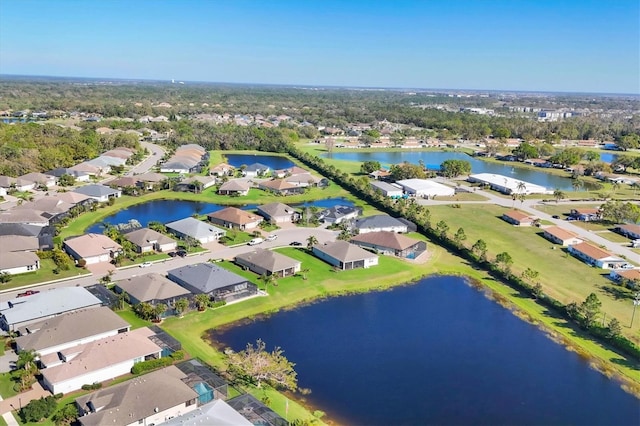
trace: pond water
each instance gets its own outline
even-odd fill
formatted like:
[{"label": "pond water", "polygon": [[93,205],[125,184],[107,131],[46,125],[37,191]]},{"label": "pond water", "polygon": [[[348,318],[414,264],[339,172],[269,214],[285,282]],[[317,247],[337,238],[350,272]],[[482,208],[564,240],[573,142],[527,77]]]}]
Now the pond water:
[{"label": "pond water", "polygon": [[523,321],[464,282],[460,277],[429,277],[414,285],[397,288],[389,291],[335,298],[290,311],[286,311],[211,335],[212,339],[238,351],[261,337],[269,350],[279,345],[288,359],[295,363],[300,387],[311,389],[309,401],[341,424],[365,425],[536,425],[545,424],[638,425],[639,401],[622,390],[617,383],[589,368],[587,362],[549,339],[537,328]]},{"label": "pond water", "polygon": [[417,165],[422,160],[427,168],[438,169],[445,160],[452,159],[465,160],[471,162],[472,173],[490,173],[503,175],[540,185],[552,190],[557,188],[566,191],[573,190],[568,172],[566,178],[527,168],[514,167],[510,162],[498,163],[493,163],[480,160],[460,152],[409,151],[411,152],[342,152],[330,154],[333,159],[361,162],[368,161],[378,161],[386,167],[406,161]]},{"label": "pond water", "polygon": [[612,163],[618,159],[619,158],[619,154],[612,153],[608,152],[601,152],[600,155],[600,160],[607,163]]},{"label": "pond water", "polygon": [[282,156],[270,155],[239,154],[238,154],[225,154],[227,163],[235,167],[239,167],[243,165],[250,165],[256,163],[260,163],[270,167],[272,169],[277,170],[291,167],[295,164],[287,158]]},{"label": "pond water", "polygon": [[[129,220],[134,219],[140,222],[142,226],[147,226],[150,221],[158,221],[162,223],[166,223],[182,219],[197,214],[206,214],[220,210],[228,206],[218,204],[181,200],[154,200],[148,202],[132,206],[117,212],[105,218],[102,222],[114,225],[121,223],[127,223]],[[343,198],[330,198],[299,204],[291,205],[297,207],[315,206],[324,208],[328,208],[337,205],[348,205],[352,206],[353,202]],[[104,229],[103,224],[99,223],[88,228],[87,232],[98,233],[102,233]],[[238,207],[247,210],[255,210],[258,204],[248,204]]]}]

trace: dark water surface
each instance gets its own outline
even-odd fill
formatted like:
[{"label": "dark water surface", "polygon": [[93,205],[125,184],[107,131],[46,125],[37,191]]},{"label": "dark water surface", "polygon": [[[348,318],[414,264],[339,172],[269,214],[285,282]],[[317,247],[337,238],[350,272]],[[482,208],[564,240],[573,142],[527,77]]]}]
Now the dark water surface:
[{"label": "dark water surface", "polygon": [[[174,221],[189,217],[195,214],[208,214],[222,209],[228,206],[218,204],[183,200],[155,200],[131,206],[105,218],[103,222],[113,225],[121,223],[126,223],[132,219],[138,220],[142,226],[147,226],[150,221],[158,221],[165,224]],[[325,208],[331,207],[337,205],[348,205],[352,206],[354,202],[341,198],[330,198],[299,204],[294,204],[291,206],[300,207],[313,206]],[[104,228],[101,223],[97,223],[88,228],[87,232],[102,233]],[[249,204],[238,207],[244,210],[255,210],[258,205],[254,204]]]},{"label": "dark water surface", "polygon": [[271,169],[276,170],[292,167],[295,164],[287,158],[282,156],[268,155],[238,154],[225,154],[227,163],[235,167],[239,167],[243,165],[248,166],[255,163],[260,163],[270,167]]},{"label": "dark water surface", "polygon": [[382,292],[335,298],[235,327],[218,334],[214,333],[212,338],[238,351],[260,338],[266,342],[268,350],[280,345],[288,359],[295,363],[300,386],[312,389],[309,401],[338,422],[357,425],[637,425],[640,419],[640,402],[622,390],[617,383],[589,368],[587,362],[549,339],[537,328],[521,320],[456,277],[431,277],[413,285]]}]

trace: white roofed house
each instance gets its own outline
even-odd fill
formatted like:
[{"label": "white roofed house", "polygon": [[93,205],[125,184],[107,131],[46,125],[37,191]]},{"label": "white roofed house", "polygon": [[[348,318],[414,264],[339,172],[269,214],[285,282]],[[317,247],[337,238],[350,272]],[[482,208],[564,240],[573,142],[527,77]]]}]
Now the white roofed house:
[{"label": "white roofed house", "polygon": [[339,240],[334,242],[330,242],[323,245],[317,245],[313,246],[312,251],[315,256],[341,270],[349,270],[359,268],[368,268],[378,264],[378,256],[372,253],[346,241]]},{"label": "white roofed house", "polygon": [[438,183],[432,180],[424,179],[406,179],[395,182],[401,186],[406,194],[421,198],[432,198],[438,196],[453,196],[455,192],[454,188]]},{"label": "white roofed house", "polygon": [[122,250],[122,246],[115,242],[105,235],[92,233],[81,236],[70,238],[64,241],[63,246],[66,252],[70,255],[77,261],[84,259],[88,265],[104,262],[109,262],[116,257]]},{"label": "white roofed house", "polygon": [[202,244],[218,241],[222,237],[226,235],[226,230],[216,227],[209,223],[198,220],[194,218],[189,217],[187,218],[172,222],[166,224],[167,229],[179,238],[191,237],[197,240]]},{"label": "white roofed house", "polygon": [[103,185],[94,184],[90,184],[75,189],[73,192],[85,195],[99,202],[107,202],[111,198],[118,198],[122,196],[122,191],[118,189],[113,189]]},{"label": "white roofed house", "polygon": [[363,234],[371,232],[375,232],[386,231],[398,233],[404,233],[408,232],[408,226],[405,222],[387,215],[375,215],[366,217],[356,220],[355,226],[359,233],[359,234]]},{"label": "white roofed house", "polygon": [[401,198],[404,193],[403,188],[400,186],[381,181],[371,181],[370,185],[372,189],[378,192],[387,197],[394,198]]},{"label": "white roofed house", "polygon": [[508,195],[513,194],[523,194],[527,195],[532,194],[550,194],[554,192],[542,186],[502,175],[487,173],[471,174],[467,180],[473,183],[479,183],[490,186],[493,189]]}]

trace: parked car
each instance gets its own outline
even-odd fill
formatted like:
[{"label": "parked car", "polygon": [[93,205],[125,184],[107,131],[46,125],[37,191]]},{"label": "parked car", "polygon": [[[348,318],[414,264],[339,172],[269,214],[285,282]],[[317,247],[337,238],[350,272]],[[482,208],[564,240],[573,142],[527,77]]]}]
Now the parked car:
[{"label": "parked car", "polygon": [[294,241],[289,244],[291,246],[302,246],[302,243],[297,241]]},{"label": "parked car", "polygon": [[176,253],[177,255],[181,257],[185,257],[187,255],[187,251],[185,250],[178,250]]},{"label": "parked car", "polygon": [[557,215],[553,215],[552,218],[555,219],[559,219],[561,218]]},{"label": "parked car", "polygon": [[249,241],[248,245],[256,245],[260,244],[265,240],[262,238],[253,238],[253,239]]},{"label": "parked car", "polygon": [[166,254],[170,255],[169,256],[173,258],[177,256],[177,253],[175,252],[170,252]]},{"label": "parked car", "polygon": [[266,241],[273,241],[277,239],[277,235],[273,234],[271,235],[270,235],[266,237]]},{"label": "parked car", "polygon": [[33,290],[28,290],[26,291],[18,294],[17,297],[24,297],[36,294],[40,292],[41,291]]},{"label": "parked car", "polygon": [[141,268],[146,268],[151,266],[152,265],[151,262],[144,262],[138,266]]}]

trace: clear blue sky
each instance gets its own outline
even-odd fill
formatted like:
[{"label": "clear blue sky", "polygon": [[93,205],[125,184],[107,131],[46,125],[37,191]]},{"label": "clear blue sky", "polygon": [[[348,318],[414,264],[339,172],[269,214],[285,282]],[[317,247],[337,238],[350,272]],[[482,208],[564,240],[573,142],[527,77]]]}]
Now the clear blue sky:
[{"label": "clear blue sky", "polygon": [[591,92],[640,93],[640,0],[432,0],[414,1],[282,0],[150,1],[132,0],[72,1],[62,0],[22,1],[0,0],[0,74],[15,74],[223,82],[355,86]]}]

